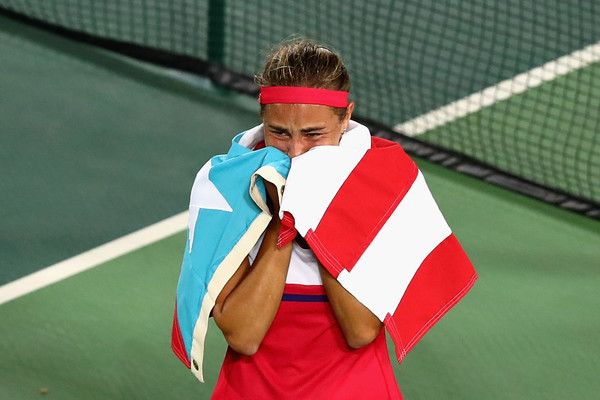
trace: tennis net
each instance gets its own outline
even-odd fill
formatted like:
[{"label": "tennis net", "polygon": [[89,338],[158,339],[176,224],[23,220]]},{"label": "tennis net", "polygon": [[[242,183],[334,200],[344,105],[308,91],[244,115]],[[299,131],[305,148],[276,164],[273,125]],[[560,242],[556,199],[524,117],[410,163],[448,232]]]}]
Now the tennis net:
[{"label": "tennis net", "polygon": [[[353,79],[352,100],[356,101],[359,115],[401,135],[451,155],[444,158],[447,164],[481,177],[600,219],[600,4],[595,0],[565,1],[485,0],[452,1],[424,0],[397,1],[387,0],[342,2],[327,0],[266,1],[134,0],[0,0],[0,9],[12,16],[18,15],[84,37],[131,45],[161,55],[167,54],[179,60],[197,60],[201,74],[219,69],[243,78],[252,92],[251,78],[259,69],[269,48],[282,40],[298,35],[324,42],[343,54]],[[450,162],[458,156],[481,163],[476,172],[469,164]],[[551,189],[550,195],[537,192]],[[489,174],[487,170],[503,172]]]}]

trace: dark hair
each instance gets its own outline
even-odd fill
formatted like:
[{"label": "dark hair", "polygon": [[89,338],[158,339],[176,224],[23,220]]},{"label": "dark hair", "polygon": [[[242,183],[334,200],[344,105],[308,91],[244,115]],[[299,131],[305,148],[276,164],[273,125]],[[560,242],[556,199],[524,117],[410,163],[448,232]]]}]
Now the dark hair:
[{"label": "dark hair", "polygon": [[[287,44],[283,44],[270,53],[266,60],[263,72],[255,77],[255,82],[260,86],[293,86],[318,88],[350,92],[350,80],[348,72],[340,56],[331,50],[323,46],[307,40],[301,40]],[[346,108],[333,108],[335,113],[342,118],[346,115]],[[261,109],[261,116],[264,109],[264,105]]]}]

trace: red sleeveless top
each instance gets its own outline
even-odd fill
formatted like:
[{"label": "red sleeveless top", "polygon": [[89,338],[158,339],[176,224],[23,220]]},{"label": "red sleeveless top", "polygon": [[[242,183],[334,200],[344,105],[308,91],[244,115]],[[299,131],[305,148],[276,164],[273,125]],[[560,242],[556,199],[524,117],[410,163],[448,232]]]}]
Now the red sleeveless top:
[{"label": "red sleeveless top", "polygon": [[252,356],[244,356],[229,348],[226,355],[212,399],[259,399],[294,400],[309,399],[313,400],[360,399],[403,399],[395,380],[388,353],[384,328],[373,343],[358,349],[351,349],[347,344],[326,297],[322,286],[286,284],[284,295],[277,314],[258,351]]},{"label": "red sleeveless top", "polygon": [[[294,247],[287,282],[281,302],[275,318],[257,352],[251,356],[244,356],[228,348],[212,398],[214,400],[236,400],[240,399],[263,400],[350,400],[354,399],[393,400],[402,399],[390,362],[384,328],[372,343],[358,349],[353,349],[348,346],[330,305],[320,280],[316,258],[306,255],[306,250]],[[249,256],[252,263],[260,245],[259,241]],[[265,147],[264,141],[255,146],[255,150]]]}]

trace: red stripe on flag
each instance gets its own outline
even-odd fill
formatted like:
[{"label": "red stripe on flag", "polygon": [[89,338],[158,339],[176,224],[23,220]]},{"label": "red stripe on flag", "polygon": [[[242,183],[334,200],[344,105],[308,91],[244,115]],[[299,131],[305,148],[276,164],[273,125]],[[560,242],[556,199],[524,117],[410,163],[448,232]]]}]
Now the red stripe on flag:
[{"label": "red stripe on flag", "polygon": [[280,249],[284,246],[290,242],[295,238],[297,234],[297,230],[295,228],[295,220],[293,216],[285,210],[281,223],[281,227],[280,232],[278,237],[277,248]]},{"label": "red stripe on flag", "polygon": [[189,370],[191,368],[191,364],[189,359],[187,353],[178,322],[177,315],[177,304],[175,304],[175,309],[173,323],[172,332],[171,345],[172,349],[175,354],[186,366]]},{"label": "red stripe on flag", "polygon": [[314,232],[310,231],[306,236],[307,241],[327,269],[336,278],[343,269],[351,270],[406,194],[419,173],[416,165],[398,144],[379,138],[372,138],[372,149],[368,150],[338,191]]},{"label": "red stripe on flag", "polygon": [[477,277],[474,268],[455,236],[452,234],[436,247],[423,262],[410,283],[393,315],[388,314],[384,322],[396,346],[396,354],[399,362],[438,320],[464,296],[473,285]]}]

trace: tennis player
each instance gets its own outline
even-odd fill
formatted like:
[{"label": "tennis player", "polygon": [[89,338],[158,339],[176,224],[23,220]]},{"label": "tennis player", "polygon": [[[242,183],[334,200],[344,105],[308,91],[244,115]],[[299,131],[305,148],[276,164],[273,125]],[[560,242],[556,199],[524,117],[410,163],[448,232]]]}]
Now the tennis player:
[{"label": "tennis player", "polygon": [[262,74],[258,78],[262,124],[236,136],[227,155],[212,157],[198,173],[191,195],[188,237],[178,288],[172,339],[173,351],[201,381],[206,331],[211,314],[229,345],[212,398],[217,399],[323,399],[402,399],[389,359],[385,331],[389,332],[399,362],[418,341],[471,287],[478,276],[437,206],[417,166],[398,144],[371,136],[367,128],[351,119],[355,103],[347,101],[351,82],[341,58],[331,50],[306,40],[280,46],[268,57]]},{"label": "tennis player", "polygon": [[[385,334],[380,320],[341,286],[339,282],[325,269],[300,235],[280,249],[277,244],[281,229],[278,198],[275,187],[267,183],[273,217],[263,237],[220,293],[213,310],[214,319],[230,345],[212,398],[224,399],[401,399],[388,355]],[[350,88],[349,75],[340,57],[329,49],[306,41],[281,46],[269,56],[263,72],[256,80],[262,88],[260,100],[264,134],[264,146],[273,146],[292,158],[303,154],[315,146],[337,146],[348,130],[355,103],[347,101]]]}]

